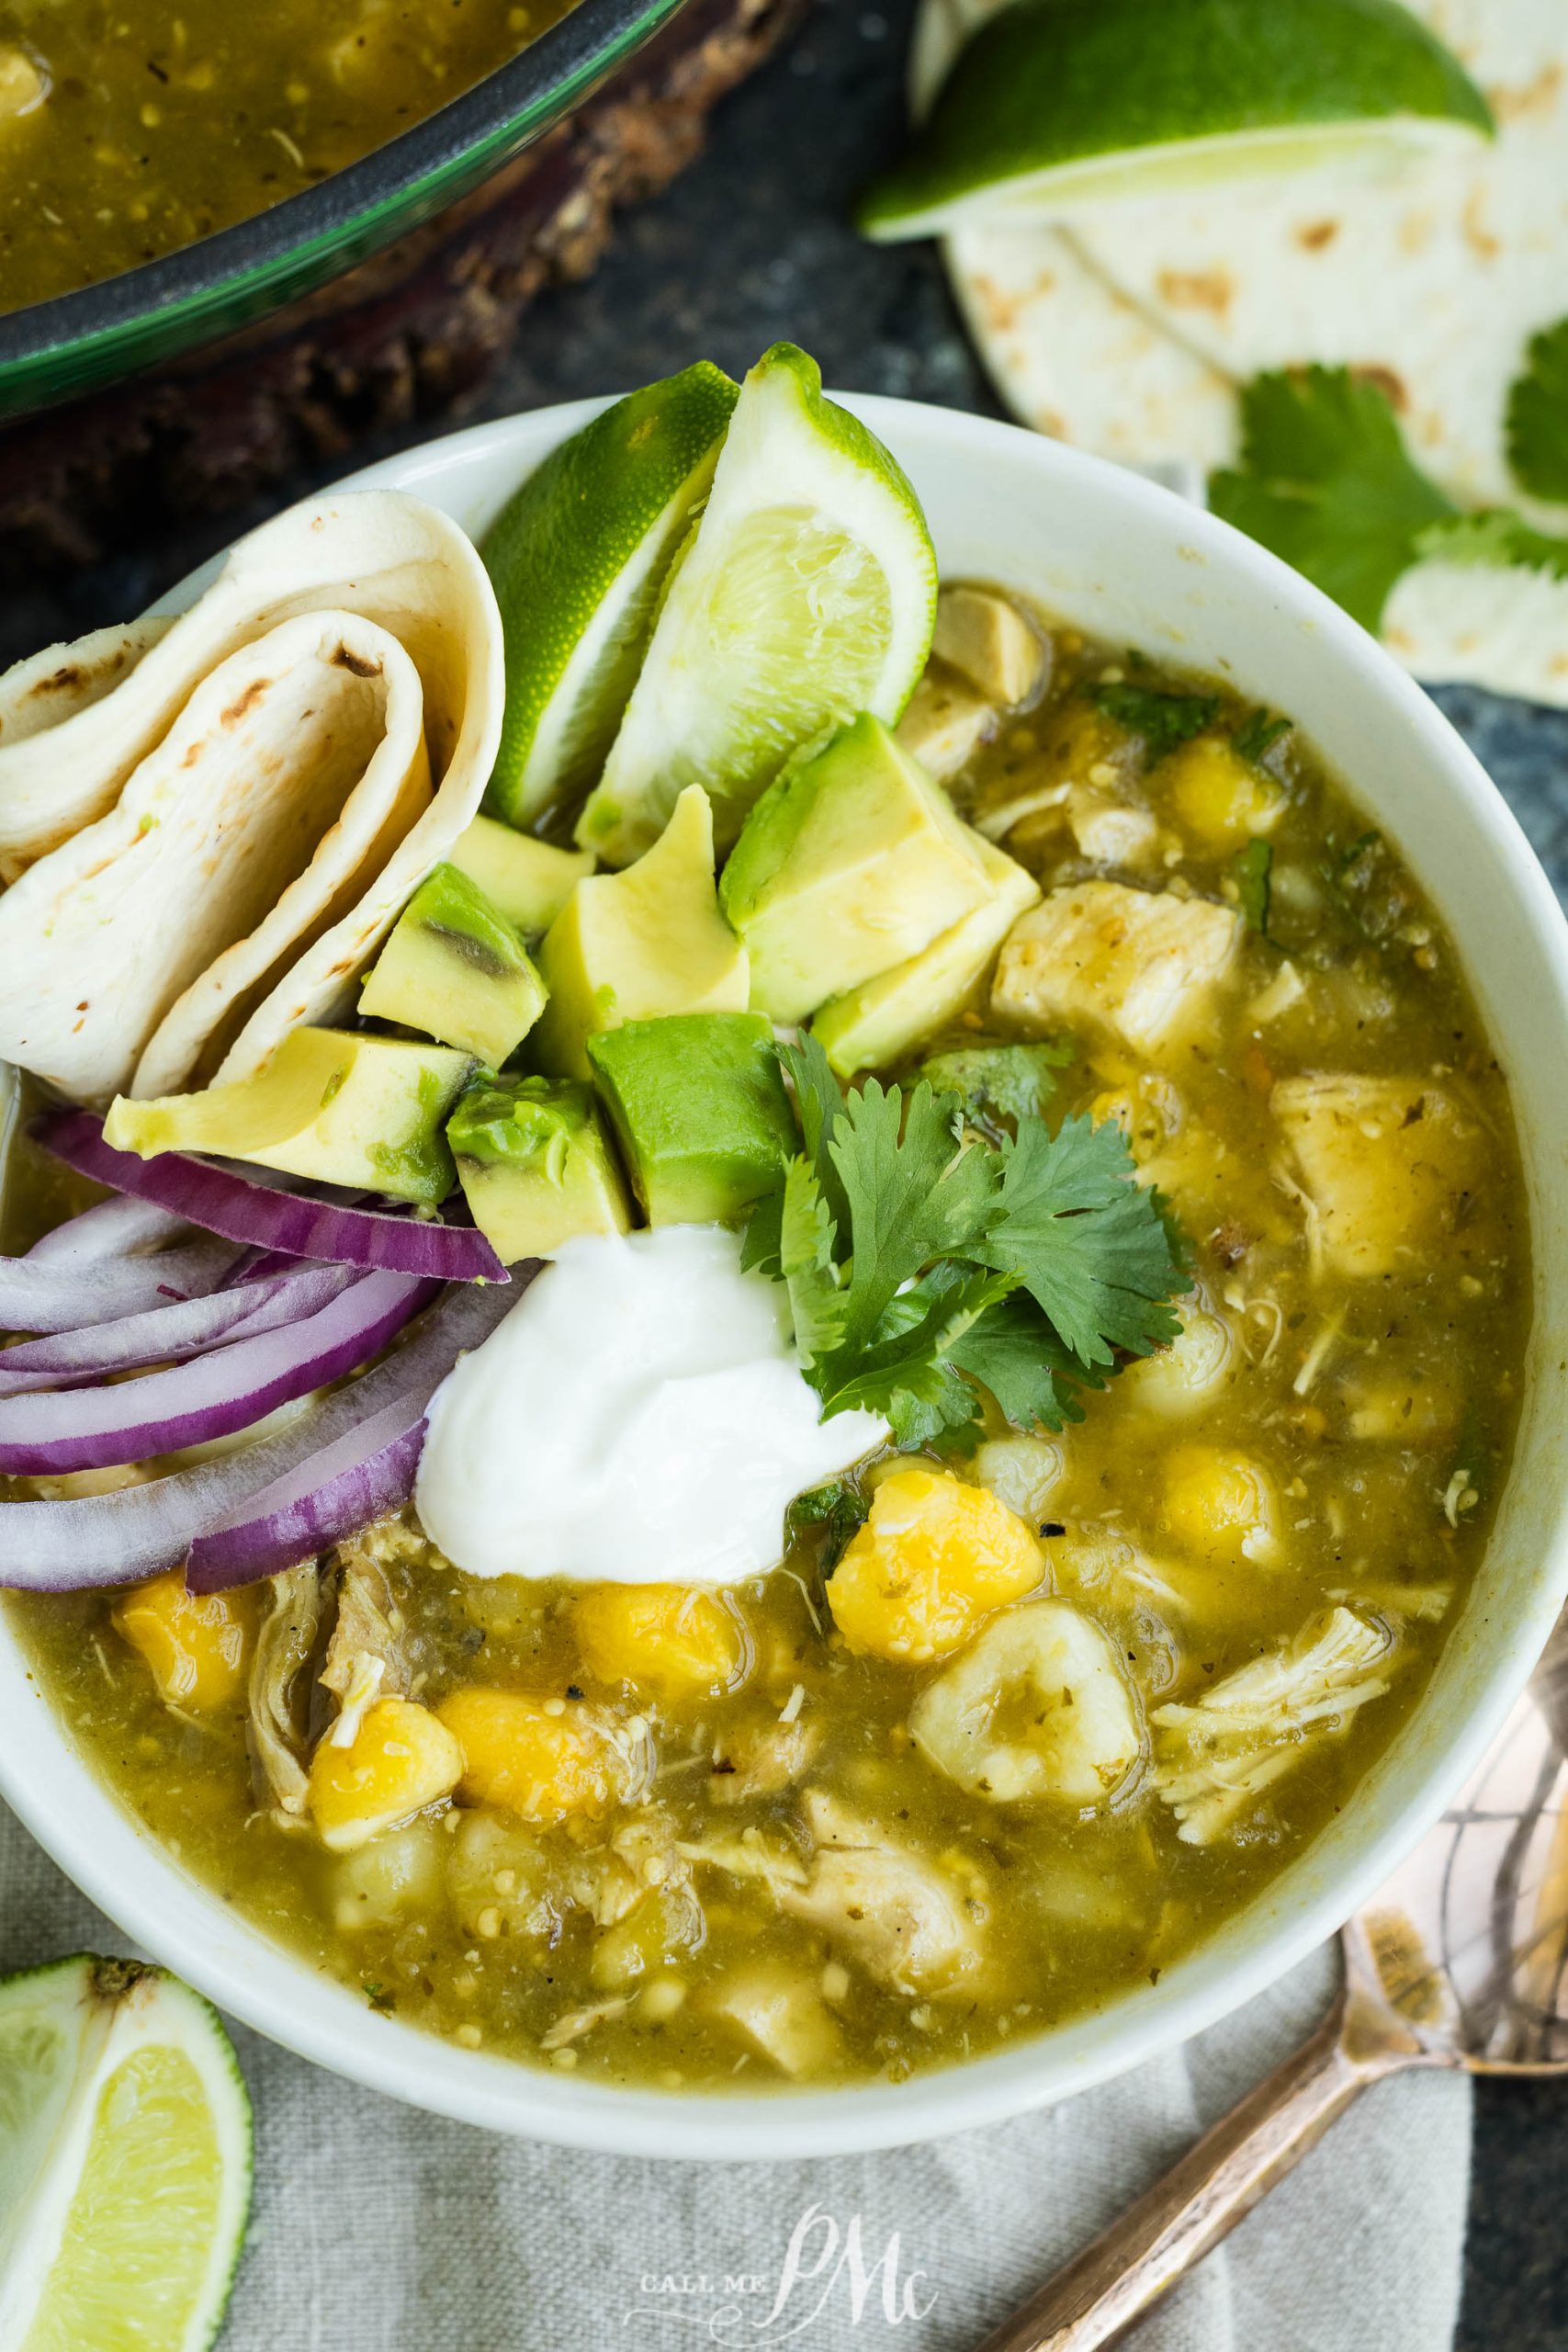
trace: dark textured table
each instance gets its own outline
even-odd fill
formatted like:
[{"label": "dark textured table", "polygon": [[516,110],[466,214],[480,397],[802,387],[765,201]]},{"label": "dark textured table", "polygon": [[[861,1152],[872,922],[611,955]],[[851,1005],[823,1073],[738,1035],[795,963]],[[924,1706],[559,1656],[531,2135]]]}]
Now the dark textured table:
[{"label": "dark textured table", "polygon": [[[721,109],[707,155],[667,197],[628,219],[604,264],[588,284],[544,298],[525,317],[518,344],[472,416],[498,413],[640,383],[705,355],[739,375],[772,340],[788,336],[813,351],[830,386],[889,392],[998,413],[950,303],[933,248],[869,248],[846,223],[850,197],[900,135],[902,53],[912,0],[861,7],[840,0],[816,8],[794,45]],[[1459,2339],[1460,2352],[1568,2352],[1568,2085],[1480,2088],[1466,2303]],[[1568,898],[1568,712],[1550,713],[1460,690],[1438,697],[1509,798],[1561,893]],[[62,590],[0,606],[0,660],[132,611],[248,519],[206,535],[188,533]]]}]

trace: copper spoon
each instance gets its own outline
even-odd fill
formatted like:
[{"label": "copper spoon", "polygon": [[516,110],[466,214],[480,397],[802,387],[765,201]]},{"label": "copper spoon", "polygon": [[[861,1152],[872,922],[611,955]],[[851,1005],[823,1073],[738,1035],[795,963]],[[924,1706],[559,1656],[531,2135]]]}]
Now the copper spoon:
[{"label": "copper spoon", "polygon": [[1459,2067],[1487,2075],[1568,2075],[1568,1611],[1563,1614],[1529,1690],[1477,1775],[1407,1860],[1343,1931],[1344,1982],[1333,2010],[1314,2035],[1207,2133],[1124,2214],[986,2339],[978,2352],[1090,2352],[1113,2341],[1219,2242],[1295,2164],[1365,2087],[1408,2066]]}]

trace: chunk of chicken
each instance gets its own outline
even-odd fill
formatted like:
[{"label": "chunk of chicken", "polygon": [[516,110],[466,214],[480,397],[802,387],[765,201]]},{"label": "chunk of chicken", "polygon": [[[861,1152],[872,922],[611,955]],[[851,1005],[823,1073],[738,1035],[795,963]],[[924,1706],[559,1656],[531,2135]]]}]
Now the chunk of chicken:
[{"label": "chunk of chicken", "polygon": [[1014,708],[1034,699],[1044,684],[1048,672],[1049,648],[1018,606],[996,592],[964,583],[943,587],[939,595],[931,650],[937,659],[957,671],[978,692],[1004,708]]},{"label": "chunk of chicken", "polygon": [[336,1587],[336,1615],[319,1681],[338,1702],[338,1715],[326,1737],[339,1748],[350,1746],[367,1710],[378,1699],[405,1694],[411,1685],[405,1624],[385,1568],[367,1536],[341,1545]]},{"label": "chunk of chicken", "polygon": [[1106,1030],[1136,1053],[1156,1058],[1189,1038],[1206,1018],[1215,989],[1234,967],[1246,927],[1238,914],[1205,899],[1139,890],[1113,881],[1093,881],[1055,890],[1017,922],[1002,948],[992,998],[997,1013],[1036,1031],[1055,1031],[1065,1024]]},{"label": "chunk of chicken", "polygon": [[699,2005],[705,2015],[718,2018],[737,2031],[748,2046],[792,2079],[817,2078],[832,2073],[842,2063],[843,2044],[837,2025],[813,1984],[803,1981],[798,1970],[783,1961],[761,1960],[725,1975],[705,1991]]},{"label": "chunk of chicken", "polygon": [[249,1677],[247,1734],[254,1770],[266,1797],[285,1818],[299,1819],[305,1814],[308,1795],[308,1756],[299,1693],[300,1679],[316,1647],[322,1613],[321,1577],[313,1561],[274,1577],[270,1583],[270,1609],[259,1630]]},{"label": "chunk of chicken", "polygon": [[1100,1804],[1113,1794],[1141,1758],[1144,1742],[1136,1698],[1112,1641],[1094,1620],[1066,1601],[1050,1598],[1005,1611],[939,1677],[923,1690],[909,1714],[910,1734],[927,1759],[965,1791],[1004,1804],[1044,1799],[1077,1808]]},{"label": "chunk of chicken", "polygon": [[737,1805],[756,1798],[778,1795],[800,1779],[812,1762],[822,1736],[820,1723],[798,1716],[786,1722],[773,1716],[760,1723],[740,1725],[726,1734],[721,1753],[708,1785],[710,1798],[720,1804]]},{"label": "chunk of chicken", "polygon": [[836,1947],[877,1980],[901,1994],[958,1995],[982,1965],[982,1948],[974,1905],[940,1868],[891,1840],[878,1826],[851,1812],[824,1791],[807,1792],[804,1809],[818,1847],[806,1884],[781,1892],[781,1908],[824,1933]]},{"label": "chunk of chicken", "polygon": [[1377,1278],[1400,1272],[1464,1226],[1484,1177],[1488,1148],[1485,1129],[1455,1096],[1427,1080],[1325,1073],[1282,1080],[1271,1090],[1270,1107],[1290,1145],[1307,1216],[1309,1245],[1322,1269],[1350,1277]]},{"label": "chunk of chicken", "polygon": [[972,691],[963,681],[929,673],[919,684],[896,729],[897,741],[938,781],[946,783],[960,774],[996,733],[999,715],[993,705]]},{"label": "chunk of chicken", "polygon": [[1091,786],[1073,786],[1066,802],[1069,831],[1083,858],[1105,865],[1135,866],[1151,861],[1160,846],[1160,825],[1152,809],[1112,797]]}]

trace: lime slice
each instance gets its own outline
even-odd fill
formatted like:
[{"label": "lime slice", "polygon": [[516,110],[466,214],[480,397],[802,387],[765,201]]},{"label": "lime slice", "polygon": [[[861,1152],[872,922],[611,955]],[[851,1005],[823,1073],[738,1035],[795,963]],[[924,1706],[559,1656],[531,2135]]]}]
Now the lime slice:
[{"label": "lime slice", "polygon": [[880,242],[946,233],[962,225],[1069,217],[1092,205],[1356,161],[1374,166],[1494,133],[1492,113],[1455,56],[1395,0],[1017,0],[982,26],[961,53],[910,153],[862,202],[860,226]]},{"label": "lime slice", "polygon": [[19,2352],[201,2352],[218,2335],[251,2201],[252,2134],[250,2104],[231,2043],[210,2006],[163,1970],[83,1954],[0,1983],[0,2343]]},{"label": "lime slice", "polygon": [[576,838],[612,865],[628,864],[656,840],[681,791],[695,782],[710,794],[718,851],[732,846],[749,808],[795,751],[832,725],[864,709],[891,723],[901,712],[925,663],[934,619],[937,564],[915,492],[886,450],[861,423],[822,395],[818,367],[798,348],[782,343],[764,355],[744,382],[701,523],[671,576],[645,662],[601,780],[583,810]]},{"label": "lime slice", "polygon": [[601,769],[637,674],[669,567],[705,497],[737,397],[737,387],[718,368],[701,362],[621,400],[550,454],[513,495],[489,528],[479,548],[495,588],[504,630],[506,693],[501,741],[484,807],[493,817],[522,826],[556,803],[581,797]]}]

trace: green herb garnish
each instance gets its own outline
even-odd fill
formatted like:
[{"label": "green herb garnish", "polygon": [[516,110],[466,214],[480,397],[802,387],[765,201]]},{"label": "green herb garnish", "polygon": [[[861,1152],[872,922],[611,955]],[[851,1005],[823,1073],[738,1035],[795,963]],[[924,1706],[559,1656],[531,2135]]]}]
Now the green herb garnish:
[{"label": "green herb garnish", "polygon": [[1102,1387],[1122,1356],[1148,1354],[1179,1328],[1168,1301],[1186,1285],[1179,1246],[1156,1194],[1134,1183],[1134,1166],[1118,1127],[1072,1116],[1053,1136],[1036,1113],[1022,1114],[1016,1135],[993,1143],[964,1128],[962,1099],[921,1080],[908,1091],[871,1080],[842,1096],[820,1047],[810,1036],[778,1052],[795,1090],[803,1148],[748,1226],[744,1261],[783,1280],[789,1292],[802,1367],[829,1413],[859,1408],[882,1413],[906,1445],[971,1428],[980,1419],[982,1388],[1016,1426],[1057,1428],[1082,1416],[1081,1390]]},{"label": "green herb garnish", "polygon": [[1124,683],[1100,684],[1090,689],[1089,698],[1096,707],[1143,740],[1149,766],[1155,765],[1213,723],[1220,706],[1216,695],[1161,691]]},{"label": "green herb garnish", "polygon": [[1251,840],[1232,857],[1230,871],[1236,885],[1238,908],[1249,927],[1261,935],[1268,936],[1271,895],[1272,844],[1261,838]]},{"label": "green herb garnish", "polygon": [[1534,336],[1529,347],[1526,368],[1510,389],[1506,415],[1506,447],[1511,469],[1522,488],[1544,500],[1568,501],[1568,317]]},{"label": "green herb garnish", "polygon": [[835,1566],[851,1539],[869,1515],[869,1501],[856,1486],[845,1479],[835,1479],[796,1497],[786,1512],[786,1539],[793,1542],[807,1532],[818,1534],[822,1544],[821,1566],[826,1572]]},{"label": "green herb garnish", "polygon": [[916,1072],[937,1091],[959,1095],[966,1114],[990,1125],[1001,1117],[1015,1122],[1041,1114],[1055,1091],[1055,1070],[1069,1066],[1075,1057],[1070,1044],[1042,1042],[959,1047],[927,1058]]},{"label": "green herb garnish", "polygon": [[1293,729],[1293,719],[1259,706],[1251,712],[1233,739],[1235,749],[1240,756],[1253,764],[1260,765],[1272,746]]},{"label": "green herb garnish", "polygon": [[1241,393],[1241,456],[1238,467],[1213,474],[1208,490],[1213,511],[1279,554],[1374,632],[1393,583],[1416,559],[1417,537],[1427,526],[1456,512],[1449,499],[1413,464],[1405,451],[1392,404],[1381,387],[1345,369],[1315,367],[1258,376]]},{"label": "green herb garnish", "polygon": [[1559,579],[1568,579],[1568,538],[1539,532],[1510,510],[1491,508],[1454,516],[1427,527],[1417,541],[1417,553],[1424,558],[1462,564],[1516,567],[1546,572]]}]

